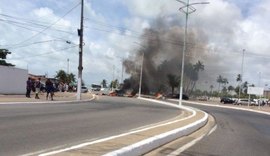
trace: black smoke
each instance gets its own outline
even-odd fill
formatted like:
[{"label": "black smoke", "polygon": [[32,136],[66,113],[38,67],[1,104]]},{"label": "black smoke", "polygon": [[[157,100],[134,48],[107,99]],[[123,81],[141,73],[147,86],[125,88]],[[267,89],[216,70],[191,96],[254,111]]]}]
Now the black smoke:
[{"label": "black smoke", "polygon": [[[136,55],[130,55],[130,57],[124,60],[124,64],[127,74],[130,74],[130,78],[126,79],[124,82],[124,89],[132,89],[135,94],[138,90],[139,86],[140,70],[143,53],[144,53],[143,71],[142,82],[142,93],[146,94],[160,92],[168,92],[170,88],[167,77],[168,74],[172,74],[176,75],[180,77],[184,35],[184,28],[180,26],[166,23],[163,19],[159,19],[151,26],[153,27],[145,29],[142,35],[141,34],[140,42],[136,49],[134,49]],[[188,33],[187,42],[187,48],[185,58],[185,64],[190,64],[196,62],[200,59],[199,55],[203,55],[204,51],[198,50],[198,47],[204,47],[206,41],[203,36],[198,33],[200,31],[193,31],[191,27]]]}]

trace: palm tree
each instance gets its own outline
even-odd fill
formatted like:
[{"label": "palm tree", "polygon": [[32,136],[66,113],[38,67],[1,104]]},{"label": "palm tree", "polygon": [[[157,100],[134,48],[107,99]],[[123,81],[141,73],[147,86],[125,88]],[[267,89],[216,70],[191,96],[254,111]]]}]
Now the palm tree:
[{"label": "palm tree", "polygon": [[228,79],[227,78],[223,78],[222,81],[223,86],[224,86],[225,88],[228,83]]},{"label": "palm tree", "polygon": [[241,81],[240,82],[242,81],[242,77],[241,74],[238,74],[236,80],[237,82]]},{"label": "palm tree", "polygon": [[245,94],[247,94],[248,84],[249,84],[246,80],[243,84],[242,89],[243,90]]},{"label": "palm tree", "polygon": [[107,82],[104,78],[101,83],[102,87],[105,88],[107,87]]},{"label": "palm tree", "polygon": [[240,98],[241,90],[242,76],[241,74],[238,74],[236,78],[236,81],[239,82],[238,87],[238,98]]},{"label": "palm tree", "polygon": [[174,94],[174,88],[178,86],[179,84],[179,79],[176,75],[170,74],[167,75],[168,81],[168,83],[172,90],[172,94]]},{"label": "palm tree", "polygon": [[218,88],[218,92],[220,92],[220,86],[223,82],[223,78],[220,74],[217,78],[217,80],[216,80],[219,85]]},{"label": "palm tree", "polygon": [[214,87],[213,85],[210,85],[210,91],[211,95]]},{"label": "palm tree", "polygon": [[191,90],[190,93],[192,92],[195,86],[197,81],[198,81],[199,77],[199,71],[203,71],[204,70],[204,66],[202,62],[200,61],[199,61],[194,65],[193,66],[193,73],[192,77],[193,81],[193,85]]},{"label": "palm tree", "polygon": [[201,70],[202,72],[204,70],[204,66],[202,62],[200,61],[198,61],[194,66],[194,70],[198,72]]},{"label": "palm tree", "polygon": [[229,87],[228,85],[228,91],[230,92],[234,90],[235,88],[234,87],[230,85]]}]

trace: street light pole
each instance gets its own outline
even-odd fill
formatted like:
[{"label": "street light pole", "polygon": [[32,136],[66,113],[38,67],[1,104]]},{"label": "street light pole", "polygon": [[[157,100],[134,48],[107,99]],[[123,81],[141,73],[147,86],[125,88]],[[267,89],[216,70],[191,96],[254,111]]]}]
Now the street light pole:
[{"label": "street light pole", "polygon": [[209,2],[203,2],[193,3],[189,3],[189,0],[186,1],[188,2],[184,2],[180,0],[175,0],[183,4],[185,5],[179,8],[179,10],[183,12],[185,15],[185,25],[184,42],[182,55],[181,72],[180,84],[179,99],[179,105],[182,105],[182,101],[183,87],[184,71],[185,60],[186,44],[187,28],[188,19],[188,15],[196,11],[196,10],[193,6],[193,5],[202,4],[209,4]]},{"label": "street light pole", "polygon": [[144,56],[144,52],[146,48],[147,47],[145,47],[142,45],[136,42],[133,42],[143,48],[142,55],[142,59],[140,73],[139,89],[139,95],[137,96],[141,97],[141,92],[142,84],[142,80],[143,68]]},{"label": "street light pole", "polygon": [[77,91],[77,98],[75,99],[80,100],[81,100],[81,94],[82,78],[82,72],[83,68],[82,64],[83,48],[83,22],[84,6],[84,0],[81,0],[81,18],[80,29],[78,30],[78,34],[80,38],[79,49],[79,59],[78,74]]},{"label": "street light pole", "polygon": [[139,90],[139,97],[141,97],[141,93],[142,79],[142,73],[143,67],[144,55],[144,51],[142,55],[142,60],[140,72],[140,77]]},{"label": "street light pole", "polygon": [[69,61],[70,61],[68,57],[67,62],[67,74],[69,74]]},{"label": "street light pole", "polygon": [[243,49],[242,59],[241,68],[241,74],[239,88],[238,99],[240,99],[241,91],[242,91],[242,87],[241,84],[242,86],[243,76],[243,69],[244,59],[245,49]]}]

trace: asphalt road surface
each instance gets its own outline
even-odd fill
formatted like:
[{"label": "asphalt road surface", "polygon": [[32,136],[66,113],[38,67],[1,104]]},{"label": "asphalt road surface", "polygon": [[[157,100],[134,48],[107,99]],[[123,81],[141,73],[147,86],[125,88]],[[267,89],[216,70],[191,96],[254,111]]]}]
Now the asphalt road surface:
[{"label": "asphalt road surface", "polygon": [[132,129],[172,118],[180,114],[178,109],[145,101],[132,98],[106,97],[103,96],[98,99],[90,102],[73,104],[39,104],[17,105],[0,105],[0,155],[2,156],[30,154],[37,155],[40,151],[62,148],[68,146],[98,139],[126,132]]},{"label": "asphalt road surface", "polygon": [[251,112],[236,110],[194,105],[189,104],[185,105],[190,106],[203,110],[207,112],[215,117],[217,124],[217,129],[210,136],[206,137],[200,141],[190,148],[180,154],[182,156],[270,156],[270,116]]}]

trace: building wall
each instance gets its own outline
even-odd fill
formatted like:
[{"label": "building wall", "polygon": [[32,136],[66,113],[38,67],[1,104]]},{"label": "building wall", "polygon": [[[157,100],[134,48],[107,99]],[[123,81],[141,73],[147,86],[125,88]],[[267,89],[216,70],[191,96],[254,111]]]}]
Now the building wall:
[{"label": "building wall", "polygon": [[28,76],[28,71],[24,69],[14,68],[15,67],[0,66],[0,94],[25,94],[26,92],[26,83]]}]

